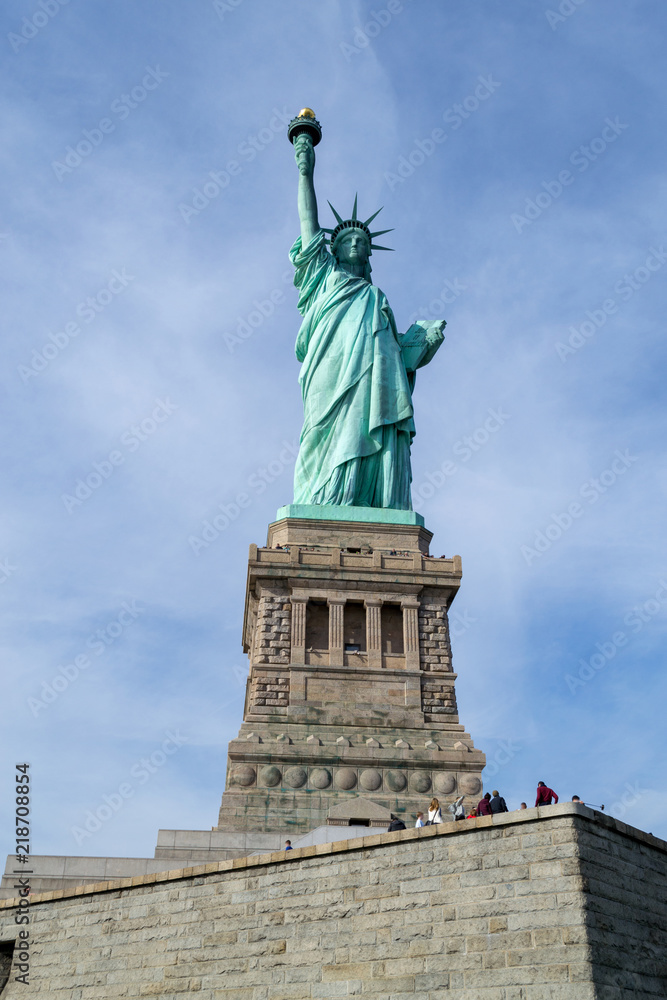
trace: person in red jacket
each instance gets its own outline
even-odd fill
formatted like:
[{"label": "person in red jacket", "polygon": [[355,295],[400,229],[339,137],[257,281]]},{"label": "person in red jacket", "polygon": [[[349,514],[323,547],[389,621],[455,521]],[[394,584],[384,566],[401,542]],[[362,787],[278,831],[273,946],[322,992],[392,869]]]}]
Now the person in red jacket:
[{"label": "person in red jacket", "polygon": [[487,815],[491,815],[492,813],[489,803],[491,798],[491,794],[487,792],[484,796],[479,802],[477,808],[477,816]]},{"label": "person in red jacket", "polygon": [[552,798],[556,804],[558,802],[558,795],[551,788],[547,787],[543,781],[539,781],[538,783],[535,806],[548,805],[552,804]]}]

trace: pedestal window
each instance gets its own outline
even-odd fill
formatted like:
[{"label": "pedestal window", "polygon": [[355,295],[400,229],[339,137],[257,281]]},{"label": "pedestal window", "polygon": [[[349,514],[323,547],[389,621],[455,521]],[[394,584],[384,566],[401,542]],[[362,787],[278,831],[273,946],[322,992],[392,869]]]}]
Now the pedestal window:
[{"label": "pedestal window", "polygon": [[402,608],[396,604],[385,604],[381,610],[381,629],[382,633],[381,642],[383,653],[404,655],[404,629]]},{"label": "pedestal window", "polygon": [[366,609],[362,603],[348,602],[344,608],[344,652],[349,653],[365,653],[367,649],[366,632]]}]

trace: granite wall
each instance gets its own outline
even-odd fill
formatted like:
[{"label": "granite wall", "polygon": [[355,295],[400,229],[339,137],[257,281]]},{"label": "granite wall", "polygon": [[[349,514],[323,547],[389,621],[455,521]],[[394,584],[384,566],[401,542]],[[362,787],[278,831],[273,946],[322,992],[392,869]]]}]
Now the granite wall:
[{"label": "granite wall", "polygon": [[[9,980],[2,999],[45,995],[78,1000],[154,997],[176,1000],[193,994],[202,1000],[300,1000],[369,996],[370,1000],[614,1000],[665,997],[667,990],[664,947],[667,927],[667,844],[581,806],[568,804],[486,818],[226,862],[35,897],[30,906],[31,973],[29,986]],[[18,929],[8,901],[0,904],[0,942],[15,939]]]}]

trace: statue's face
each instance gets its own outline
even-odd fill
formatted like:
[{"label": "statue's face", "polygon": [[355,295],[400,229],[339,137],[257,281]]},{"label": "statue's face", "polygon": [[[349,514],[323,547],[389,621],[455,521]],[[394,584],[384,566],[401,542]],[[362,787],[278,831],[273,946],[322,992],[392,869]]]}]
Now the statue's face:
[{"label": "statue's face", "polygon": [[336,241],[335,254],[339,261],[344,264],[363,265],[366,263],[370,255],[370,244],[365,234],[359,229],[351,228]]}]

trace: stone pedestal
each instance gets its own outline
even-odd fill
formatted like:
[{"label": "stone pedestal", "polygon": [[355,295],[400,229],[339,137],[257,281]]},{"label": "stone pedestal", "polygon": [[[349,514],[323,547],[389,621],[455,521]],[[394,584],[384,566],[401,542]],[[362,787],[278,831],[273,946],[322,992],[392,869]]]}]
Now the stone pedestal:
[{"label": "stone pedestal", "polygon": [[243,640],[250,664],[243,724],[238,737],[229,743],[227,778],[217,830],[302,833],[325,824],[330,808],[361,795],[408,819],[437,795],[443,806],[463,793],[475,805],[481,792],[481,771],[486,761],[458,720],[447,614],[461,581],[461,558],[433,558],[428,554],[431,535],[412,512],[399,512],[404,523],[328,520],[287,516],[270,525],[266,547],[250,547]]}]

